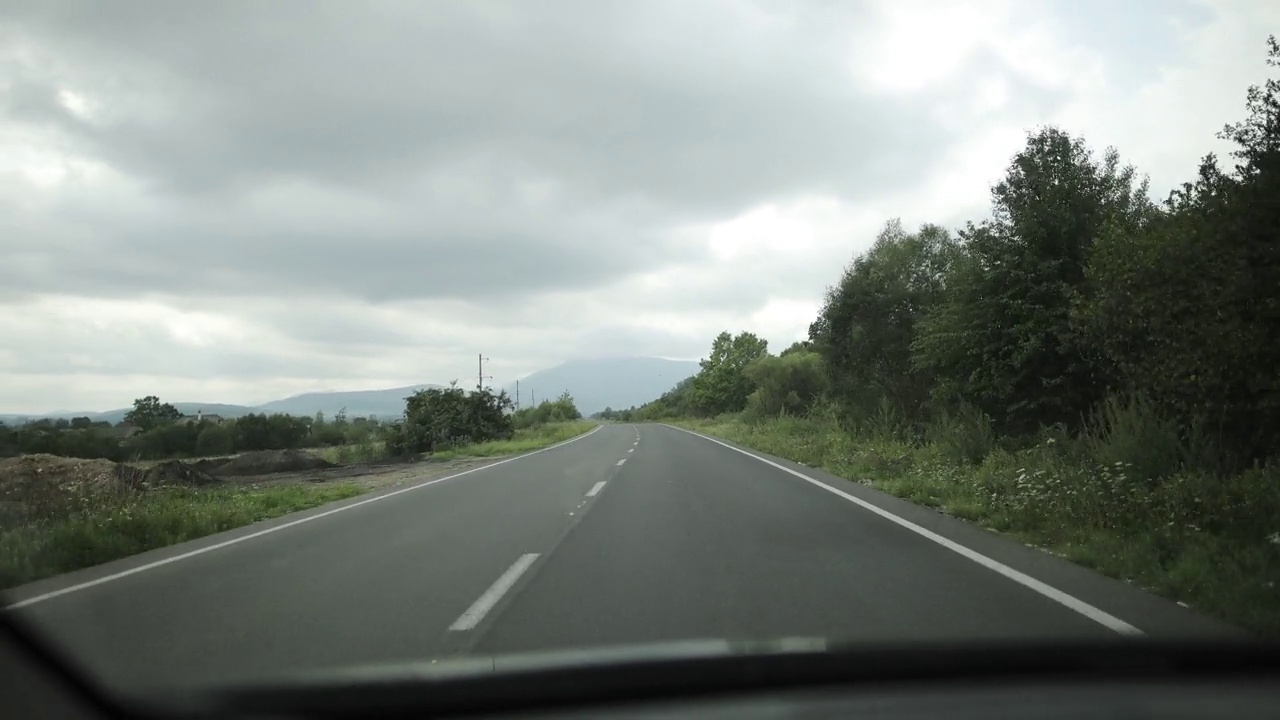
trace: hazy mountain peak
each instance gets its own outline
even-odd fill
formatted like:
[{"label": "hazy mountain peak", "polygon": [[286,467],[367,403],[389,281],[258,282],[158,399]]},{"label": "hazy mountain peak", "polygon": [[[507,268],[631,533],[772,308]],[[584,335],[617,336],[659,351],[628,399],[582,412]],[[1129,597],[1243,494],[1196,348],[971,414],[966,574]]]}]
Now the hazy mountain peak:
[{"label": "hazy mountain peak", "polygon": [[[538,401],[553,398],[566,390],[571,393],[579,410],[585,414],[598,412],[608,407],[619,409],[642,404],[656,398],[682,380],[696,373],[699,368],[697,361],[676,360],[654,357],[633,356],[623,357],[586,358],[570,360],[551,368],[532,373],[519,381],[520,405],[528,405],[532,397]],[[505,386],[507,392],[514,395],[516,383]]]}]

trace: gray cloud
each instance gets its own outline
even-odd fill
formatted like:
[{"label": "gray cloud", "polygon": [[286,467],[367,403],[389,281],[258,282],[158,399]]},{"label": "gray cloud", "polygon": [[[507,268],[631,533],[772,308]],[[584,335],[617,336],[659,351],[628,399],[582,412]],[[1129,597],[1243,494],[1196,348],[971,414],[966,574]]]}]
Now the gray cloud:
[{"label": "gray cloud", "polygon": [[[9,318],[38,306],[48,317],[15,323],[0,354],[0,403],[34,407],[70,404],[108,378],[139,378],[122,400],[169,385],[184,393],[205,386],[258,399],[304,387],[436,381],[465,376],[478,348],[494,355],[494,374],[515,376],[571,357],[628,354],[698,357],[721,325],[768,315],[781,329],[795,306],[798,315],[875,231],[844,239],[847,216],[802,252],[790,252],[784,238],[747,238],[740,254],[709,247],[706,229],[768,204],[787,209],[819,196],[856,210],[859,234],[867,216],[929,213],[941,192],[927,181],[972,155],[954,153],[983,134],[993,124],[1029,126],[1079,100],[1073,87],[1045,82],[1006,54],[978,42],[945,79],[912,93],[873,90],[859,79],[855,50],[882,35],[885,3],[636,1],[502,2],[119,2],[10,0],[0,12],[0,162],[33,174],[0,192],[0,308]],[[1018,10],[1062,31],[1061,44],[1124,60],[1114,76],[1130,83],[1152,80],[1182,46],[1167,14],[1191,25],[1208,22],[1196,6],[1091,8],[1088,22],[1070,19],[1076,5],[1065,0]],[[179,339],[184,312],[219,316],[248,334]],[[79,395],[43,403],[62,374]],[[108,322],[94,324],[93,303],[105,299],[116,309]],[[176,311],[168,315],[150,306],[127,318],[135,298]],[[995,84],[1004,90],[999,103],[974,103]],[[59,315],[68,303],[82,303],[74,324]],[[934,62],[924,44],[917,60]]]},{"label": "gray cloud", "polygon": [[[239,293],[262,287],[286,295],[318,286],[369,299],[518,296],[554,288],[601,286],[623,274],[701,252],[666,239],[677,224],[732,214],[764,198],[823,192],[857,195],[910,181],[947,139],[917,103],[859,96],[848,89],[844,38],[830,29],[831,6],[809,5],[793,27],[778,30],[752,24],[767,6],[569,3],[552,13],[525,3],[408,3],[361,7],[349,3],[299,4],[68,4],[28,3],[9,23],[50,65],[28,63],[4,93],[4,120],[56,131],[61,141],[143,183],[145,201],[169,204],[162,215],[120,216],[88,199],[70,199],[55,209],[57,219],[91,229],[92,244],[61,252],[30,232],[11,235],[5,245],[35,247],[57,272],[0,271],[4,286],[49,291],[71,276],[85,292],[120,296],[141,291]],[[380,221],[332,228],[287,213],[267,191],[281,187],[310,188],[337,213],[346,204],[379,206]],[[68,87],[99,103],[98,118],[81,119],[60,104],[57,92]]]}]

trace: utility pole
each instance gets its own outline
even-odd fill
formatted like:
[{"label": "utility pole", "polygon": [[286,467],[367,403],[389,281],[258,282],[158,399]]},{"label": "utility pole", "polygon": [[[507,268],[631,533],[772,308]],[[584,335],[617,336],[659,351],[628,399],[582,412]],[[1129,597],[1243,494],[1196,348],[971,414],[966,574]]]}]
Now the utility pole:
[{"label": "utility pole", "polygon": [[477,391],[480,392],[484,389],[483,381],[487,378],[492,379],[492,376],[486,376],[483,372],[483,363],[490,358],[484,357],[481,352],[478,356],[478,380]]},{"label": "utility pole", "polygon": [[518,412],[520,408],[520,398],[519,381],[517,378],[515,388],[515,410]]}]

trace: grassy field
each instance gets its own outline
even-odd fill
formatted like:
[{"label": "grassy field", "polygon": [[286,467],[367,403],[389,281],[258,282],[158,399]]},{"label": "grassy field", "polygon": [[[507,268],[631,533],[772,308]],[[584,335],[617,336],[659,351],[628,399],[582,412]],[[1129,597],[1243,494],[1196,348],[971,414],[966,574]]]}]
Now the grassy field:
[{"label": "grassy field", "polygon": [[226,530],[361,494],[365,489],[353,484],[333,485],[299,485],[259,488],[239,486],[208,489],[168,488],[140,492],[105,503],[95,503],[93,508],[61,517],[40,518],[18,527],[0,530],[0,588],[5,588]]},{"label": "grassy field", "polygon": [[[1266,466],[1227,478],[1181,472],[1156,480],[1136,472],[1133,461],[1097,462],[1099,448],[1084,448],[1081,441],[1047,434],[1030,447],[1005,448],[992,444],[994,439],[945,436],[915,445],[884,437],[855,437],[828,419],[782,418],[750,423],[731,417],[714,420],[677,420],[673,423],[824,470],[1012,536],[1113,577],[1126,580],[1262,635],[1280,635],[1280,469]],[[1124,454],[1141,461],[1142,446],[1134,446]]]},{"label": "grassy field", "polygon": [[464,458],[481,458],[528,452],[546,447],[572,438],[588,431],[595,426],[596,422],[583,420],[555,423],[549,423],[531,428],[517,430],[511,440],[496,441],[464,446],[450,450],[442,451],[433,454],[431,459],[444,460]]}]

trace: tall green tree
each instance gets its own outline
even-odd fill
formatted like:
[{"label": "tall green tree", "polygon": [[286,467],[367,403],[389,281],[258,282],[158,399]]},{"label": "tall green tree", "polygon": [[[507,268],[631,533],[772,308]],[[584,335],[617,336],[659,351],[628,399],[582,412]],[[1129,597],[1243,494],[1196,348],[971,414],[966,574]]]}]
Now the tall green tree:
[{"label": "tall green tree", "polygon": [[133,408],[123,417],[125,421],[139,428],[143,431],[148,431],[177,420],[182,417],[182,413],[169,403],[161,403],[157,396],[146,396],[146,397],[134,400]]},{"label": "tall green tree", "polygon": [[748,410],[762,416],[774,416],[782,414],[801,415],[812,409],[828,389],[829,381],[819,353],[793,347],[779,356],[764,355],[745,367],[744,373],[757,387],[748,397]]},{"label": "tall green tree", "polygon": [[694,378],[691,390],[691,404],[696,411],[706,415],[740,411],[745,408],[748,396],[755,388],[755,383],[745,373],[746,367],[756,359],[767,354],[767,341],[749,332],[742,332],[735,336],[723,331],[714,339],[709,357],[700,361],[700,371]]},{"label": "tall green tree", "polygon": [[1070,308],[1084,280],[1086,259],[1095,239],[1106,229],[1130,232],[1142,226],[1154,213],[1145,182],[1138,180],[1132,167],[1122,166],[1115,150],[1108,150],[1098,163],[1083,142],[1054,127],[1031,133],[1025,148],[1013,159],[1003,180],[993,187],[993,219],[960,232],[962,251],[949,266],[944,297],[921,320],[912,355],[916,368],[937,378],[936,396],[971,400],[1007,430],[1018,432],[1059,421],[1075,428],[1106,393],[1111,379],[1091,348],[1077,339],[1070,324]]},{"label": "tall green tree", "polygon": [[849,412],[864,413],[876,408],[882,399],[891,401],[906,418],[919,418],[932,386],[931,374],[913,366],[911,348],[919,321],[939,300],[944,288],[944,279],[956,250],[954,242],[943,228],[927,224],[914,234],[906,232],[898,220],[892,220],[882,229],[871,249],[848,265],[837,285],[828,289],[823,307],[809,330],[812,347],[821,355],[831,379],[833,393]]},{"label": "tall green tree", "polygon": [[[1234,172],[1223,172],[1212,155],[1203,159],[1197,179],[1172,192],[1159,216],[1137,230],[1113,225],[1102,234],[1089,255],[1086,290],[1075,307],[1072,324],[1114,369],[1122,392],[1144,395],[1189,434],[1212,439],[1221,463],[1234,468],[1279,451],[1280,418],[1280,351],[1275,340],[1280,324],[1280,82],[1274,79],[1247,92],[1245,121],[1227,126],[1220,137],[1236,143]],[[1280,63],[1280,50],[1273,36],[1269,41],[1269,65]]]}]

